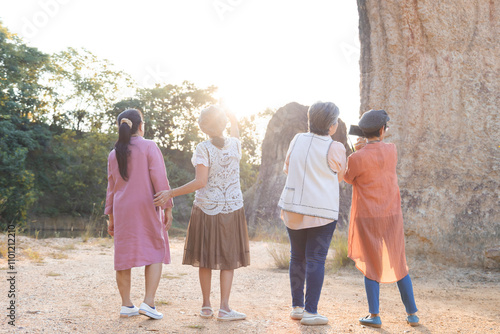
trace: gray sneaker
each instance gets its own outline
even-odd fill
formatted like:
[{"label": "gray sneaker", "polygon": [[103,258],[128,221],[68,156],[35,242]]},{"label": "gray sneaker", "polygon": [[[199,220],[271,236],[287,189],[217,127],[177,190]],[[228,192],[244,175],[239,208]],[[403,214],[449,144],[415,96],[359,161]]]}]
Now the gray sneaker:
[{"label": "gray sneaker", "polygon": [[296,306],[295,308],[294,306],[290,314],[291,319],[297,320],[301,320],[303,316],[304,310],[304,309],[305,308]]},{"label": "gray sneaker", "polygon": [[314,325],[326,325],[329,321],[327,317],[323,316],[318,313],[314,314],[308,312],[304,310],[301,322],[302,325],[309,325],[313,326]]}]

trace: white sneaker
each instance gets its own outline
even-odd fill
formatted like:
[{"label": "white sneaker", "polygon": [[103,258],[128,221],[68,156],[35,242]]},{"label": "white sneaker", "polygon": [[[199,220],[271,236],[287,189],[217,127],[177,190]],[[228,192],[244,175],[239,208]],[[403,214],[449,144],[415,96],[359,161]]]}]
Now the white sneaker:
[{"label": "white sneaker", "polygon": [[163,318],[163,314],[157,311],[155,307],[154,309],[145,303],[140,304],[139,313],[147,316],[153,319],[157,319],[158,320]]},{"label": "white sneaker", "polygon": [[303,316],[304,310],[304,309],[305,308],[296,306],[295,308],[294,306],[290,314],[291,319],[297,320],[301,320]]},{"label": "white sneaker", "polygon": [[139,308],[138,308],[135,306],[131,307],[123,306],[122,305],[120,313],[120,317],[125,318],[132,317],[130,316],[135,316],[139,315]]},{"label": "white sneaker", "polygon": [[320,313],[313,314],[308,312],[304,310],[301,322],[302,325],[326,325],[328,322],[328,318],[319,314]]},{"label": "white sneaker", "polygon": [[[232,310],[229,312],[226,311],[222,309],[219,309],[219,315],[217,318],[217,320],[222,321],[231,321],[242,320],[246,319],[246,315],[243,313],[238,312],[234,310]],[[222,313],[222,317],[221,315]]]}]

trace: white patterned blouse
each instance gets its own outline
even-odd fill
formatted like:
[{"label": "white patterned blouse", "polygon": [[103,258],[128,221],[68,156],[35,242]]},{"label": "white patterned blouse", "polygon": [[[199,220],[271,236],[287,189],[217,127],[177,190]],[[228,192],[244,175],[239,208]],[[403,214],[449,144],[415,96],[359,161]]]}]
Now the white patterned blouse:
[{"label": "white patterned blouse", "polygon": [[209,215],[224,214],[233,212],[243,207],[243,198],[240,185],[240,173],[241,143],[239,139],[233,137],[225,138],[224,148],[220,149],[213,145],[210,140],[198,144],[192,158],[192,162],[195,167],[200,163],[210,168],[208,179],[206,186],[196,191],[195,196],[194,205],[198,206],[205,214]]}]

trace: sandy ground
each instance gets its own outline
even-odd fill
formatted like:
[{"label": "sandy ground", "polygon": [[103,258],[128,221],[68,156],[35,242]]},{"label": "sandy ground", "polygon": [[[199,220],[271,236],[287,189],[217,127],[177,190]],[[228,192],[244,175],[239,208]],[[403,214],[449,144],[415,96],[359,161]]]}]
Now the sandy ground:
[{"label": "sandy ground", "polygon": [[[331,319],[327,326],[313,327],[304,326],[288,317],[291,300],[287,272],[273,268],[273,261],[267,250],[269,244],[262,242],[251,242],[251,266],[236,270],[230,303],[233,308],[248,315],[248,320],[230,323],[219,322],[214,319],[203,319],[198,316],[201,300],[197,268],[181,265],[183,238],[171,239],[172,264],[164,266],[162,279],[157,294],[157,307],[164,315],[164,320],[157,321],[141,316],[124,319],[119,318],[120,301],[113,270],[113,248],[111,239],[93,239],[83,242],[81,238],[71,239],[66,238],[37,240],[26,237],[17,237],[17,310],[16,329],[7,324],[8,319],[4,317],[0,329],[4,333],[215,333],[500,333],[500,272],[448,268],[427,263],[409,262],[422,326],[413,328],[406,324],[404,309],[395,284],[381,285],[381,315],[384,326],[380,329],[364,328],[356,319],[367,314],[367,310],[362,275],[355,269],[345,269],[335,273],[330,271],[326,276],[318,311]],[[133,280],[132,297],[136,305],[141,304],[144,288],[144,268],[136,268],[132,270]],[[5,315],[7,304],[7,265],[4,257],[0,262],[2,301],[0,305]],[[213,305],[216,309],[219,301],[218,272],[213,272]],[[0,243],[5,246],[6,236],[0,234]]]}]

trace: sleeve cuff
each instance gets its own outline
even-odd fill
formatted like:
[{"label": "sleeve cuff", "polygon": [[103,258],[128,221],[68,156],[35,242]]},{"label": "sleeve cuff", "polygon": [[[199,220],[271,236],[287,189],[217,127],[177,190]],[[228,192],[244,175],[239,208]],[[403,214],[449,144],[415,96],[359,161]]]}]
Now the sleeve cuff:
[{"label": "sleeve cuff", "polygon": [[111,206],[107,207],[106,206],[104,213],[106,215],[113,214],[113,207]]}]

